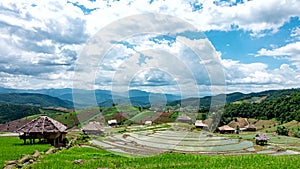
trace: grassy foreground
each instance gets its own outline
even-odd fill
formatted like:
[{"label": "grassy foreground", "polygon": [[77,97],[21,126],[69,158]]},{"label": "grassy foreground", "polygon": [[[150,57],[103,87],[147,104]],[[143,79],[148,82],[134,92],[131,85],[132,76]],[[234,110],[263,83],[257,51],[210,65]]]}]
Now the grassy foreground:
[{"label": "grassy foreground", "polygon": [[227,168],[256,168],[254,169],[263,168],[299,168],[300,166],[300,156],[292,155],[294,156],[281,156],[259,155],[226,156],[208,156],[192,154],[164,153],[164,154],[155,156],[138,158],[121,156],[102,150],[86,147],[77,148],[76,146],[68,150],[63,150],[55,154],[43,155],[40,162],[35,163],[31,165],[26,166],[26,168],[42,168],[46,169],[55,168],[122,168],[218,168],[222,169]]},{"label": "grassy foreground", "polygon": [[48,144],[41,144],[27,145],[23,145],[23,140],[21,140],[17,137],[0,137],[0,167],[3,167],[5,161],[14,160],[16,160],[22,157],[23,154],[32,154],[36,150],[41,151],[39,152],[46,151],[48,148],[49,150],[50,145]]},{"label": "grassy foreground", "polygon": [[[43,155],[39,161],[33,164],[25,166],[25,168],[43,168],[48,169],[53,168],[221,168],[257,168],[300,168],[300,155],[286,156],[254,155],[232,156],[210,156],[191,154],[165,153],[161,155],[146,157],[126,157],[114,154],[104,150],[86,147],[74,147],[68,150],[62,150],[54,154]],[[23,154],[32,154],[34,150],[45,151],[51,146],[46,144],[40,145],[23,145],[21,140],[16,137],[0,137],[0,166],[3,166],[5,161],[14,160],[21,158]]]}]

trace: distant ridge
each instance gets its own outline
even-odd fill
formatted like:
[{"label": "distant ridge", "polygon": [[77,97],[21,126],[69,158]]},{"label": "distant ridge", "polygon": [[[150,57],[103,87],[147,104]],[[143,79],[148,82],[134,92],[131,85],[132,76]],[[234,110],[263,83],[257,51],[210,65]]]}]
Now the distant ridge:
[{"label": "distant ridge", "polygon": [[[37,98],[42,96],[38,96],[38,94],[48,95],[56,98],[61,99],[56,101],[52,98],[41,97],[43,101],[41,103],[37,102],[31,103],[26,103],[27,100],[20,103],[20,102],[17,103],[11,100],[5,102],[16,104],[29,104],[45,106],[61,107],[70,108],[70,105],[76,104],[76,109],[83,109],[89,107],[94,107],[98,106],[105,107],[109,107],[115,104],[128,104],[130,100],[130,105],[141,107],[147,107],[151,106],[150,97],[157,95],[153,93],[135,89],[131,90],[124,93],[115,93],[111,91],[98,89],[94,90],[74,89],[69,88],[55,89],[39,89],[35,90],[29,89],[30,90],[22,89],[12,89],[8,88],[0,87],[0,94],[12,94],[21,93],[22,95],[25,93],[36,94]],[[295,92],[300,91],[299,87],[295,89],[288,89],[270,90],[259,92],[254,92],[246,94],[239,92],[235,92],[227,94],[220,94],[215,96],[195,97],[186,98],[182,99],[181,96],[172,94],[165,94],[166,104],[171,106],[180,105],[183,101],[185,105],[197,107],[197,106],[206,107],[210,106],[212,98],[214,98],[215,104],[223,104],[223,98],[226,98],[226,103],[231,103],[239,101],[247,100],[251,102],[255,97],[266,97],[260,101],[266,101],[274,99],[283,95],[288,95]],[[76,95],[77,100],[73,100],[73,97]],[[46,103],[51,99],[52,104]],[[3,102],[0,98],[0,103]],[[22,96],[23,99],[26,96]],[[200,99],[200,105],[198,104]]]},{"label": "distant ridge", "polygon": [[73,109],[73,107],[72,102],[68,101],[62,100],[58,98],[43,94],[29,93],[9,93],[5,94],[0,94],[0,104],[10,104],[29,105],[43,107],[55,107],[57,108],[61,107],[62,108]]},{"label": "distant ridge", "polygon": [[[242,101],[249,100],[254,97],[262,97],[267,96],[265,100],[266,101],[270,101],[278,98],[279,97],[289,95],[300,91],[300,88],[294,88],[292,89],[284,89],[274,90],[270,90],[259,92],[254,92],[247,94],[242,93],[240,92],[236,92],[227,94],[221,94],[214,96],[207,96],[200,98],[189,98],[174,101],[169,103],[169,105],[173,106],[182,103],[180,102],[190,103],[191,106],[201,106],[205,107],[210,106],[212,98],[216,98],[220,97],[221,99],[225,95],[226,101],[226,103],[232,103],[238,101]],[[200,105],[198,105],[199,103],[199,99],[200,99]]]}]

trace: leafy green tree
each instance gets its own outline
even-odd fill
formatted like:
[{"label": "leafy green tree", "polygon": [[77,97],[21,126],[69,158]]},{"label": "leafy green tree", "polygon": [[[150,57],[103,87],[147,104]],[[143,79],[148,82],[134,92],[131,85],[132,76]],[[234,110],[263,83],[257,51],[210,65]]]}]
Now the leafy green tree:
[{"label": "leafy green tree", "polygon": [[280,126],[276,128],[278,129],[276,131],[278,135],[283,135],[288,136],[289,130],[284,126]]}]

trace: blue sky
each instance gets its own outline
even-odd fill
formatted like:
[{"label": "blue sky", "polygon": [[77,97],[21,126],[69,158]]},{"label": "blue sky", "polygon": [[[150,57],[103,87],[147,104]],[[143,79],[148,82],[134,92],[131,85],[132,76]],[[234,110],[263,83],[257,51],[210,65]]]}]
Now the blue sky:
[{"label": "blue sky", "polygon": [[[0,2],[0,87],[37,89],[44,88],[60,88],[73,87],[78,81],[81,85],[75,87],[90,89],[98,88],[111,90],[121,86],[120,89],[131,89],[135,88],[154,92],[177,93],[185,92],[188,96],[194,94],[196,89],[199,95],[208,95],[213,93],[232,92],[238,91],[246,93],[272,89],[293,88],[300,88],[300,1],[296,0],[287,1],[275,0],[264,1],[260,0],[189,0],[185,1],[177,0],[168,1],[158,0],[103,1],[93,0],[53,0],[39,1],[12,0]],[[140,14],[172,15],[176,20],[166,19],[159,24],[150,19],[139,20]],[[97,45],[105,55],[85,53],[97,38],[98,34],[102,38]],[[184,23],[190,24],[191,29],[180,30]],[[80,82],[79,76],[92,80]],[[127,32],[131,32],[130,36],[121,37]],[[135,22],[126,18],[135,16]],[[157,32],[145,32],[148,28]],[[168,28],[161,28],[165,23]],[[200,54],[194,51],[199,49]]]}]

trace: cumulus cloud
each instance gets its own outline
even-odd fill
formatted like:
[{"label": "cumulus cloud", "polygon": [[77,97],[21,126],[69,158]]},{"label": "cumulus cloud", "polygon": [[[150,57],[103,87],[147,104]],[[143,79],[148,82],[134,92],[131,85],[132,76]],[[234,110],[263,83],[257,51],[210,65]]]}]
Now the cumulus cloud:
[{"label": "cumulus cloud", "polygon": [[[200,31],[221,30],[219,31],[241,30],[250,32],[252,36],[259,37],[275,33],[293,17],[300,17],[300,1],[296,0],[287,1],[277,0],[264,1],[256,0],[240,2],[232,1],[209,1],[205,0],[189,1],[175,0],[171,2],[158,0],[153,2],[136,0],[128,1],[96,1],[82,0],[54,1],[50,0],[40,1],[11,0],[0,2],[0,73],[1,85],[9,87],[26,88],[72,87],[74,71],[82,71],[79,65],[75,65],[85,44],[101,29],[114,30],[112,34],[107,34],[106,40],[114,36],[116,41],[109,42],[108,46],[101,46],[109,51],[101,62],[94,58],[83,58],[82,66],[87,66],[88,70],[81,75],[85,78],[95,75],[96,79],[90,86],[95,85],[100,88],[108,88],[112,85],[114,76],[117,71],[135,70],[145,68],[131,80],[136,87],[139,83],[143,89],[152,90],[148,87],[159,83],[160,90],[168,90],[172,92],[178,90],[177,83],[185,83],[187,88],[196,85],[200,91],[209,89],[211,84],[221,84],[218,80],[212,81],[220,72],[213,71],[218,64],[215,60],[221,60],[221,53],[216,52],[209,40],[197,35],[195,30]],[[289,65],[281,65],[279,69],[270,70],[266,64],[260,63],[243,64],[238,61],[222,59],[222,63],[228,84],[245,85],[261,85],[274,84],[279,85],[286,82],[292,85],[297,81],[299,70],[295,69]],[[281,47],[269,49],[264,48],[257,52],[256,56],[266,56],[283,57],[290,61],[300,69],[300,55],[299,42],[294,42]],[[175,16],[194,26],[193,36],[188,32],[184,32],[185,27],[179,27],[177,22],[166,24],[153,24],[146,27],[141,27],[151,21],[138,18],[137,14],[144,14],[146,13],[157,13]],[[126,20],[132,25],[121,29],[108,24],[113,23],[124,17],[136,15],[136,19]],[[144,32],[156,30],[157,34],[123,37],[129,33],[133,34],[141,28]],[[160,49],[170,54],[178,60],[173,60],[154,51],[154,49]],[[299,28],[294,28],[291,32],[291,37],[299,38]],[[199,51],[192,51],[188,48],[194,45],[198,46]],[[90,46],[87,51],[98,48],[96,41],[94,46]],[[154,69],[155,66],[166,67],[165,70]],[[284,76],[281,72],[285,72],[289,75]],[[160,32],[164,28],[165,32]],[[95,52],[93,56],[98,56]]]},{"label": "cumulus cloud", "polygon": [[[70,87],[74,63],[83,43],[86,42],[89,37],[86,31],[85,25],[85,21],[81,19],[81,15],[75,13],[81,11],[70,4],[49,1],[47,2],[34,1],[30,2],[26,1],[6,1],[0,3],[0,41],[1,47],[0,56],[0,72],[7,76],[2,77],[8,81],[15,81],[16,77],[21,80],[27,78],[28,83],[23,83],[23,88],[39,88],[62,87]],[[1,83],[8,87],[19,87],[19,84],[9,83]]]},{"label": "cumulus cloud", "polygon": [[298,41],[296,42],[290,43],[280,47],[276,48],[269,49],[263,48],[259,50],[255,56],[269,56],[277,58],[285,59],[291,61],[293,65],[297,66],[299,70],[300,68],[300,42]]},{"label": "cumulus cloud", "polygon": [[236,91],[245,92],[259,91],[284,88],[296,87],[300,87],[300,82],[299,77],[300,69],[291,68],[288,64],[282,64],[280,67],[273,70],[269,69],[267,65],[262,63],[249,63],[251,64],[240,63],[240,61],[229,60],[227,59],[223,59],[222,62],[224,69],[226,77],[227,87],[228,92],[232,92]]}]

